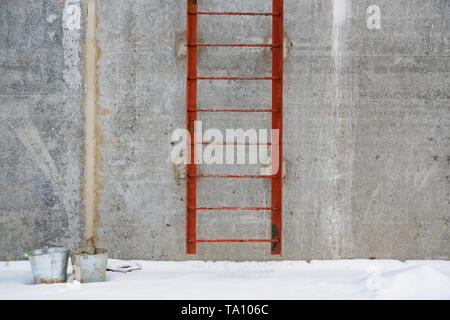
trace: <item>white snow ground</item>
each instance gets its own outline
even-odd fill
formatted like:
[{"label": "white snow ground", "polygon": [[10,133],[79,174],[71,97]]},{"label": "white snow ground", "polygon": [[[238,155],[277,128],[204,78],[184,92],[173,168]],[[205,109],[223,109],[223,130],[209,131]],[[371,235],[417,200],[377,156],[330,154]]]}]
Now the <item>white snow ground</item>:
[{"label": "white snow ground", "polygon": [[[0,299],[446,299],[450,299],[450,261],[410,261],[402,262],[394,260],[336,260],[334,261],[313,261],[309,263],[302,261],[257,262],[202,262],[198,261],[170,262],[135,261],[142,266],[142,270],[137,270],[127,273],[107,272],[107,282],[82,284],[69,279],[67,284],[33,285],[29,261],[0,262]],[[109,265],[119,264],[126,261],[110,259]]]}]

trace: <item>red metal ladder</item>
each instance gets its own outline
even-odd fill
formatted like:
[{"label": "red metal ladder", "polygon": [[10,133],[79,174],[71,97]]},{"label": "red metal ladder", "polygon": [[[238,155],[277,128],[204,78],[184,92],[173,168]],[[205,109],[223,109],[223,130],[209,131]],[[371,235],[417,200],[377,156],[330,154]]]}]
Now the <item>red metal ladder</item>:
[{"label": "red metal ladder", "polygon": [[[282,124],[283,104],[282,100],[283,84],[283,0],[272,0],[272,13],[236,12],[203,12],[197,10],[197,0],[187,0],[187,43],[188,47],[187,60],[187,128],[193,142],[188,143],[188,153],[192,156],[191,161],[187,164],[186,189],[187,196],[186,235],[186,248],[187,254],[196,254],[196,243],[227,242],[266,242],[271,243],[271,254],[281,254],[282,239]],[[197,112],[270,112],[272,116],[272,129],[279,129],[278,154],[272,153],[272,167],[276,163],[279,171],[271,175],[219,175],[215,174],[205,175],[198,175],[195,159],[195,135],[194,124],[197,119]],[[218,46],[231,47],[272,47],[272,77],[225,77],[197,76],[197,50],[199,46],[206,47]],[[197,210],[262,210],[271,212],[271,239],[196,239],[196,216]],[[272,81],[272,107],[268,109],[217,109],[197,108],[197,80],[263,80]],[[271,179],[271,207],[197,207],[196,194],[196,178],[244,178],[248,179],[261,178]],[[199,15],[225,15],[248,16],[267,16],[272,17],[272,44],[223,44],[197,43],[197,19]]]}]

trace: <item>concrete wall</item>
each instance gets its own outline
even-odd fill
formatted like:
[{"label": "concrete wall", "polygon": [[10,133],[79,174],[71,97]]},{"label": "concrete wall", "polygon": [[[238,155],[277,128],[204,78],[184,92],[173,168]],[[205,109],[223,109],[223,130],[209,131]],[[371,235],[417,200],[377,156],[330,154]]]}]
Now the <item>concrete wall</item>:
[{"label": "concrete wall", "polygon": [[[412,259],[427,258],[448,258],[450,254],[450,127],[449,32],[450,2],[445,0],[412,1],[360,0],[285,0],[285,27],[290,50],[284,64],[284,157],[287,162],[287,175],[283,187],[283,259],[380,258]],[[202,259],[265,260],[281,258],[271,255],[268,244],[199,244],[196,256],[185,256],[185,180],[176,181],[170,159],[172,130],[185,127],[185,99],[186,59],[176,57],[175,44],[186,31],[186,1],[104,0],[98,4],[98,44],[101,54],[98,63],[98,102],[102,111],[97,119],[102,143],[99,147],[101,203],[98,208],[101,221],[98,229],[99,245],[111,249],[111,257],[165,260]],[[60,37],[54,42],[43,38],[45,28],[50,28],[45,10],[35,14],[15,3],[28,1],[8,1],[0,7],[1,23],[25,28],[30,18],[42,29],[37,37],[29,38],[27,32],[10,31],[23,42],[8,44],[2,31],[2,67],[11,74],[1,79],[2,154],[0,232],[0,258],[21,253],[22,247],[38,245],[50,240],[71,245],[79,242],[82,230],[80,190],[83,167],[82,88],[71,88],[64,78],[64,41]],[[199,73],[205,75],[265,75],[270,73],[270,54],[266,49],[220,48],[202,48],[199,52]],[[251,238],[268,237],[270,233],[270,214],[250,212],[198,213],[198,238]],[[206,42],[264,42],[271,34],[270,17],[200,17],[199,39]],[[270,198],[270,186],[262,178],[257,181],[203,180],[198,185],[198,205],[264,205]],[[204,82],[199,87],[199,105],[218,107],[236,105],[259,107],[270,104],[270,82]],[[270,128],[270,115],[202,114],[203,128]],[[27,143],[11,122],[24,117],[36,126],[42,136],[49,137],[41,144],[53,146],[49,153],[55,168],[42,165],[45,153],[29,150],[37,147],[34,139]],[[270,1],[198,0],[201,10],[223,10],[270,11]],[[258,166],[202,166],[202,173],[258,173]],[[381,30],[369,30],[366,25],[368,5],[378,5],[381,9]],[[18,76],[21,85],[15,85],[14,68],[19,58],[39,60],[39,71],[28,64]],[[53,172],[59,173],[66,188],[51,189]],[[30,81],[28,75],[45,75],[54,81]],[[25,21],[15,18],[11,8],[21,9],[18,13]],[[25,229],[32,223],[31,216],[36,222],[33,233]],[[46,1],[46,6],[58,8],[55,1]],[[34,40],[39,50],[28,50]],[[12,112],[19,107],[30,112]],[[63,32],[60,19],[57,34]]]},{"label": "concrete wall", "polygon": [[[66,1],[66,3],[55,1],[1,0],[0,5],[0,260],[22,258],[24,251],[45,245],[77,246],[81,244],[83,219],[81,192],[81,184],[83,172],[83,155],[84,133],[82,101],[84,96],[84,83],[81,75],[83,58],[81,44],[84,38],[84,18],[80,1]],[[69,2],[78,4],[80,19],[71,22],[63,13]]]}]

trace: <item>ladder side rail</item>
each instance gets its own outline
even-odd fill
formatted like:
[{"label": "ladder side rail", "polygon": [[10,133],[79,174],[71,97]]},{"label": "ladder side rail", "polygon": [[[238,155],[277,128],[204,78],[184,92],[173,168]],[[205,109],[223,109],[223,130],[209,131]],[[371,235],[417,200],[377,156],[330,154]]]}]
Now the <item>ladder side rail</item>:
[{"label": "ladder side rail", "polygon": [[[186,228],[186,250],[187,254],[195,254],[196,252],[196,202],[196,179],[197,173],[195,147],[195,143],[188,142],[187,148],[188,158],[188,164],[186,164],[186,169],[187,173],[186,178]],[[187,121],[187,129],[193,142],[196,141],[194,124],[197,119],[197,114],[195,111],[197,108],[197,46],[189,46],[187,50],[187,113],[186,117]],[[187,15],[187,39],[188,43],[197,43],[197,14]],[[187,12],[197,12],[197,0],[188,0],[187,8]]]},{"label": "ladder side rail", "polygon": [[[272,48],[272,109],[280,110],[280,113],[272,113],[272,129],[277,129],[279,133],[277,143],[279,152],[275,152],[272,148],[272,164],[271,197],[271,207],[273,208],[271,214],[271,237],[272,239],[271,254],[281,254],[282,244],[282,164],[283,166],[282,156],[283,152],[282,147],[282,137],[283,133],[282,129],[283,91],[283,30],[283,0],[273,0],[272,33],[273,44],[278,44],[278,46]],[[273,139],[272,137],[272,143],[275,143]]]}]

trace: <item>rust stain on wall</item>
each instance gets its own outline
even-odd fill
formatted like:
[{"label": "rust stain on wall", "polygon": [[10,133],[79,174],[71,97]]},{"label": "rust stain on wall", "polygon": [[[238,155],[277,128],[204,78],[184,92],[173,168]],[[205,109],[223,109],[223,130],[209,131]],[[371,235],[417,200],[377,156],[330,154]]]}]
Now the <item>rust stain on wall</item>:
[{"label": "rust stain on wall", "polygon": [[103,160],[99,146],[105,142],[98,121],[99,116],[108,114],[111,110],[102,110],[98,103],[98,98],[100,94],[98,87],[98,68],[97,63],[101,53],[96,36],[98,21],[98,17],[96,11],[99,0],[89,0],[84,3],[84,8],[86,27],[86,41],[84,47],[85,58],[83,75],[86,85],[86,92],[83,106],[85,113],[85,149],[84,153],[85,167],[85,177],[83,183],[83,193],[82,197],[84,201],[85,229],[84,246],[96,246],[98,242],[97,228],[98,228],[100,221],[99,205],[101,201],[101,193],[103,189],[100,179],[99,173],[103,171]]}]

